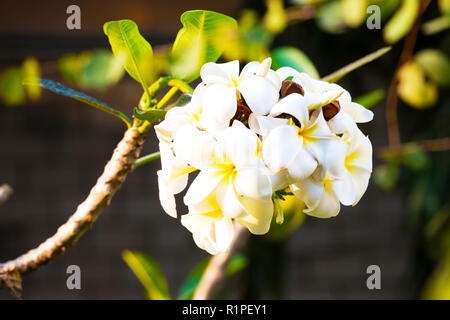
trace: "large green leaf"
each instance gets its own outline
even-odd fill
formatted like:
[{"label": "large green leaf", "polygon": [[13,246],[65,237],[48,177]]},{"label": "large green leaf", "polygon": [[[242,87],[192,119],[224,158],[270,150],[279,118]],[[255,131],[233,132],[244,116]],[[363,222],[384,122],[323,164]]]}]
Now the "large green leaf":
[{"label": "large green leaf", "polygon": [[124,56],[124,66],[127,72],[137,81],[141,83],[146,92],[149,85],[154,77],[153,70],[153,53],[151,45],[142,37],[135,22],[128,20],[121,20],[117,21],[112,21],[104,24],[104,33],[108,36],[114,56]]},{"label": "large green leaf", "polygon": [[[184,281],[181,286],[179,295],[177,299],[180,300],[187,300],[191,299],[206,269],[211,258],[207,258],[203,260],[192,270]],[[240,271],[246,267],[248,263],[248,259],[244,255],[240,254],[235,254],[231,259],[226,268],[226,275],[230,276]]]},{"label": "large green leaf", "polygon": [[183,27],[178,33],[172,48],[172,52],[170,69],[173,76],[190,81],[198,77],[201,66],[208,62],[214,62],[219,58],[227,44],[227,40],[233,33],[237,32],[237,24],[236,20],[230,17],[216,12],[204,10],[185,11],[181,17]]},{"label": "large green leaf", "polygon": [[[67,87],[57,82],[45,79],[40,79],[38,85],[51,91],[58,94],[69,97],[87,104],[103,111],[111,114],[119,118],[123,121],[129,126],[131,125],[130,119],[120,111],[116,110],[105,103],[97,99],[83,93]],[[36,85],[36,83],[30,83],[24,82],[24,84],[29,85]]]},{"label": "large green leaf", "polygon": [[0,74],[0,96],[4,102],[8,106],[15,106],[24,103],[26,99],[26,95],[25,90],[22,84],[22,74],[20,69],[15,67],[7,68],[1,76]]},{"label": "large green leaf", "polygon": [[143,253],[136,251],[125,250],[122,254],[123,259],[132,270],[146,290],[147,296],[152,300],[170,300],[171,298],[168,289],[167,281],[162,271],[156,262],[149,256]]},{"label": "large green leaf", "polygon": [[305,72],[315,79],[319,78],[319,74],[313,63],[311,61],[306,54],[305,54],[300,50],[294,47],[280,47],[273,50],[271,54],[273,67],[275,69],[285,66],[291,67],[301,72]]},{"label": "large green leaf", "polygon": [[384,38],[387,43],[392,44],[396,42],[406,35],[413,25],[416,18],[418,14],[420,4],[420,0],[403,0],[402,4],[400,8],[388,22],[384,28],[383,31]]}]

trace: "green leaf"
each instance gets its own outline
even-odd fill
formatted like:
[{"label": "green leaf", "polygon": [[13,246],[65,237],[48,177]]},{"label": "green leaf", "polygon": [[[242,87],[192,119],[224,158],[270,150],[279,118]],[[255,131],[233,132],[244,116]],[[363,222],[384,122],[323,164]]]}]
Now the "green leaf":
[{"label": "green leaf", "polygon": [[154,77],[153,70],[153,53],[151,45],[142,37],[135,22],[128,20],[121,20],[117,21],[112,21],[104,24],[104,33],[108,36],[114,56],[124,57],[124,67],[131,77],[140,82],[144,89],[144,91],[148,93],[148,87]]},{"label": "green leaf", "polygon": [[162,271],[156,262],[149,256],[143,253],[136,251],[125,250],[122,254],[123,259],[132,270],[146,290],[149,299],[154,300],[170,300],[171,298],[168,289],[167,281]]},{"label": "green leaf", "polygon": [[420,0],[403,0],[401,6],[394,15],[387,23],[383,30],[383,35],[386,42],[390,44],[394,44],[395,43],[407,34],[413,25],[418,15],[420,4]]},{"label": "green leaf", "polygon": [[383,165],[377,167],[374,173],[374,179],[378,186],[383,190],[388,192],[394,190],[397,184],[400,174],[400,169],[397,165],[393,164],[389,164]]},{"label": "green leaf", "polygon": [[283,0],[266,0],[267,7],[267,11],[263,19],[264,25],[268,31],[274,34],[280,33],[286,28],[287,24],[287,20],[284,8]]},{"label": "green leaf", "polygon": [[276,216],[274,214],[274,219],[272,219],[271,226],[269,232],[263,237],[266,239],[272,241],[280,241],[284,239],[293,233],[303,222],[305,218],[303,211],[305,207],[305,204],[295,196],[289,193],[287,193],[282,196],[284,200],[278,199],[278,202],[281,207],[284,216],[284,220],[282,224],[278,224],[276,220]]},{"label": "green leaf", "polygon": [[345,66],[342,68],[322,78],[323,81],[332,82],[336,82],[345,76],[349,73],[377,59],[385,54],[391,50],[391,47],[385,47],[378,50]]},{"label": "green leaf", "polygon": [[180,300],[191,300],[193,295],[210,260],[210,258],[206,258],[199,263],[189,274],[182,284],[180,288],[179,295],[177,299]]},{"label": "green leaf", "polygon": [[366,10],[368,6],[368,0],[342,0],[341,2],[343,12],[343,16],[344,20],[349,27],[357,27],[361,25],[365,21],[366,17]]},{"label": "green leaf", "polygon": [[[200,262],[189,274],[182,284],[181,286],[179,295],[177,299],[180,300],[187,300],[191,299],[208,265],[210,258],[208,257]],[[248,264],[248,259],[243,255],[237,253],[232,257],[225,270],[228,277],[235,274],[245,268]]]},{"label": "green leaf", "polygon": [[4,102],[8,106],[15,106],[24,103],[26,99],[26,95],[25,90],[22,84],[22,74],[20,68],[12,67],[5,70],[4,72],[0,77],[0,96]]},{"label": "green leaf", "polygon": [[346,29],[346,23],[344,19],[344,12],[342,6],[342,1],[330,1],[320,6],[319,11],[316,18],[316,22],[320,29],[324,31],[329,33],[336,34],[343,33]]},{"label": "green leaf", "polygon": [[319,74],[313,63],[311,61],[306,54],[305,54],[300,50],[294,47],[280,47],[273,50],[271,54],[272,58],[273,68],[277,69],[284,66],[288,66],[293,68],[300,72],[305,72],[312,77],[317,79],[319,78]]},{"label": "green leaf", "polygon": [[420,51],[415,55],[414,60],[421,68],[427,76],[438,84],[439,86],[446,87],[450,86],[450,60],[447,55],[440,51],[435,49],[426,49]]},{"label": "green leaf", "polygon": [[423,71],[419,65],[414,61],[410,61],[402,66],[397,73],[398,81],[398,93],[401,99],[413,108],[420,109],[432,108],[436,103],[438,99],[438,89],[434,82],[427,80]]},{"label": "green leaf", "polygon": [[166,110],[155,109],[147,110],[146,111],[136,108],[134,108],[134,117],[140,120],[145,120],[150,122],[151,123],[163,120],[167,112]]},{"label": "green leaf", "polygon": [[[38,84],[41,75],[40,70],[39,63],[36,58],[31,57],[27,57],[22,64],[22,70],[21,68],[23,82],[24,81],[33,83]],[[26,86],[26,90],[29,98],[32,100],[36,100],[40,97],[41,91],[41,87],[37,85],[32,86]]]},{"label": "green leaf", "polygon": [[185,11],[181,17],[181,22],[184,26],[178,33],[173,45],[170,68],[172,75],[180,79],[184,79],[189,82],[198,77],[201,66],[208,62],[215,62],[223,52],[227,43],[227,38],[237,32],[237,24],[236,20],[230,17],[216,12],[204,10]]},{"label": "green leaf", "polygon": [[369,109],[376,105],[377,104],[385,98],[386,94],[385,90],[381,88],[380,88],[369,92],[354,99],[354,103],[355,102]]},{"label": "green leaf", "polygon": [[[40,79],[39,84],[40,86],[58,94],[69,97],[87,104],[105,112],[109,113],[119,118],[126,123],[129,128],[131,126],[131,122],[129,118],[121,112],[114,109],[105,103],[97,99],[83,93],[67,87],[57,82],[52,81],[44,79]],[[29,83],[25,82],[24,84],[29,85],[37,85],[34,83]]]},{"label": "green leaf", "polygon": [[85,51],[79,54],[66,54],[58,60],[58,67],[60,72],[66,80],[81,87],[86,89],[93,88],[105,88],[118,82],[122,77],[125,71],[123,65],[125,58],[123,55],[115,56],[110,52],[106,50],[95,50],[93,51]]}]

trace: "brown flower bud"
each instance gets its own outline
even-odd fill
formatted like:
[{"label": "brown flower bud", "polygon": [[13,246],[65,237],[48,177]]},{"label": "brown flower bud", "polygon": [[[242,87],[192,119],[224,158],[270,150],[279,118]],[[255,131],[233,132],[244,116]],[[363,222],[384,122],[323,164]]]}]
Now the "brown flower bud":
[{"label": "brown flower bud", "polygon": [[322,107],[323,114],[326,121],[327,121],[333,118],[340,110],[341,109],[339,101],[336,100]]},{"label": "brown flower bud", "polygon": [[285,80],[282,82],[281,91],[281,97],[284,97],[292,93],[298,93],[304,96],[304,91],[301,85],[293,81],[289,80]]}]

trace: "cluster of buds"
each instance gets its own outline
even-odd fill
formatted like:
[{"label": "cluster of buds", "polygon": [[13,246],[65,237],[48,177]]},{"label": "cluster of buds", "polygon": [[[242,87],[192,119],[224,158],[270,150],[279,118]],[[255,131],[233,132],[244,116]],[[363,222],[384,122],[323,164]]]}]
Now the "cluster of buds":
[{"label": "cluster of buds", "polygon": [[366,190],[372,169],[372,148],[370,140],[357,128],[357,123],[372,121],[373,113],[362,106],[352,101],[350,94],[338,85],[314,79],[289,67],[271,70],[271,58],[260,62],[249,62],[239,74],[239,61],[234,61],[222,64],[208,63],[201,68],[201,82],[195,89],[190,102],[184,106],[174,107],[168,111],[165,118],[155,129],[160,145],[162,169],[158,172],[159,196],[163,208],[170,216],[177,217],[175,195],[181,192],[188,186],[188,174],[199,171],[183,198],[189,212],[181,217],[181,222],[193,235],[195,243],[211,254],[227,251],[234,233],[234,221],[246,227],[251,233],[260,235],[268,233],[274,213],[274,202],[277,194],[291,192],[306,205],[304,211],[308,215],[323,218],[335,217],[340,211],[340,205],[356,205]]}]

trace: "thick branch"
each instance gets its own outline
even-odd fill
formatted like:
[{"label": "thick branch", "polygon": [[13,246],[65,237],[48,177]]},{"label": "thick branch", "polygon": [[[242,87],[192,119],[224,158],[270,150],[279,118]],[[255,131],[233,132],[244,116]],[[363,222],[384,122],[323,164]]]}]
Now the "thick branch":
[{"label": "thick branch", "polygon": [[226,267],[231,258],[234,254],[245,241],[249,234],[246,228],[236,223],[235,226],[235,235],[228,251],[224,253],[218,254],[211,259],[201,279],[201,280],[194,293],[193,300],[206,300],[213,299],[224,280],[226,275]]},{"label": "thick branch", "polygon": [[75,213],[69,218],[67,222],[60,227],[55,234],[37,247],[13,260],[0,264],[0,287],[5,286],[9,287],[13,277],[17,277],[17,274],[21,275],[35,270],[51,261],[70,247],[88,230],[101,213],[106,206],[108,206],[113,196],[118,190],[125,180],[127,175],[133,168],[134,164],[140,153],[146,137],[146,131],[139,130],[135,125],[125,132],[124,137],[117,146],[110,160],[105,167],[103,173],[99,178],[95,186],[91,189],[90,193],[84,202],[79,205]]}]

